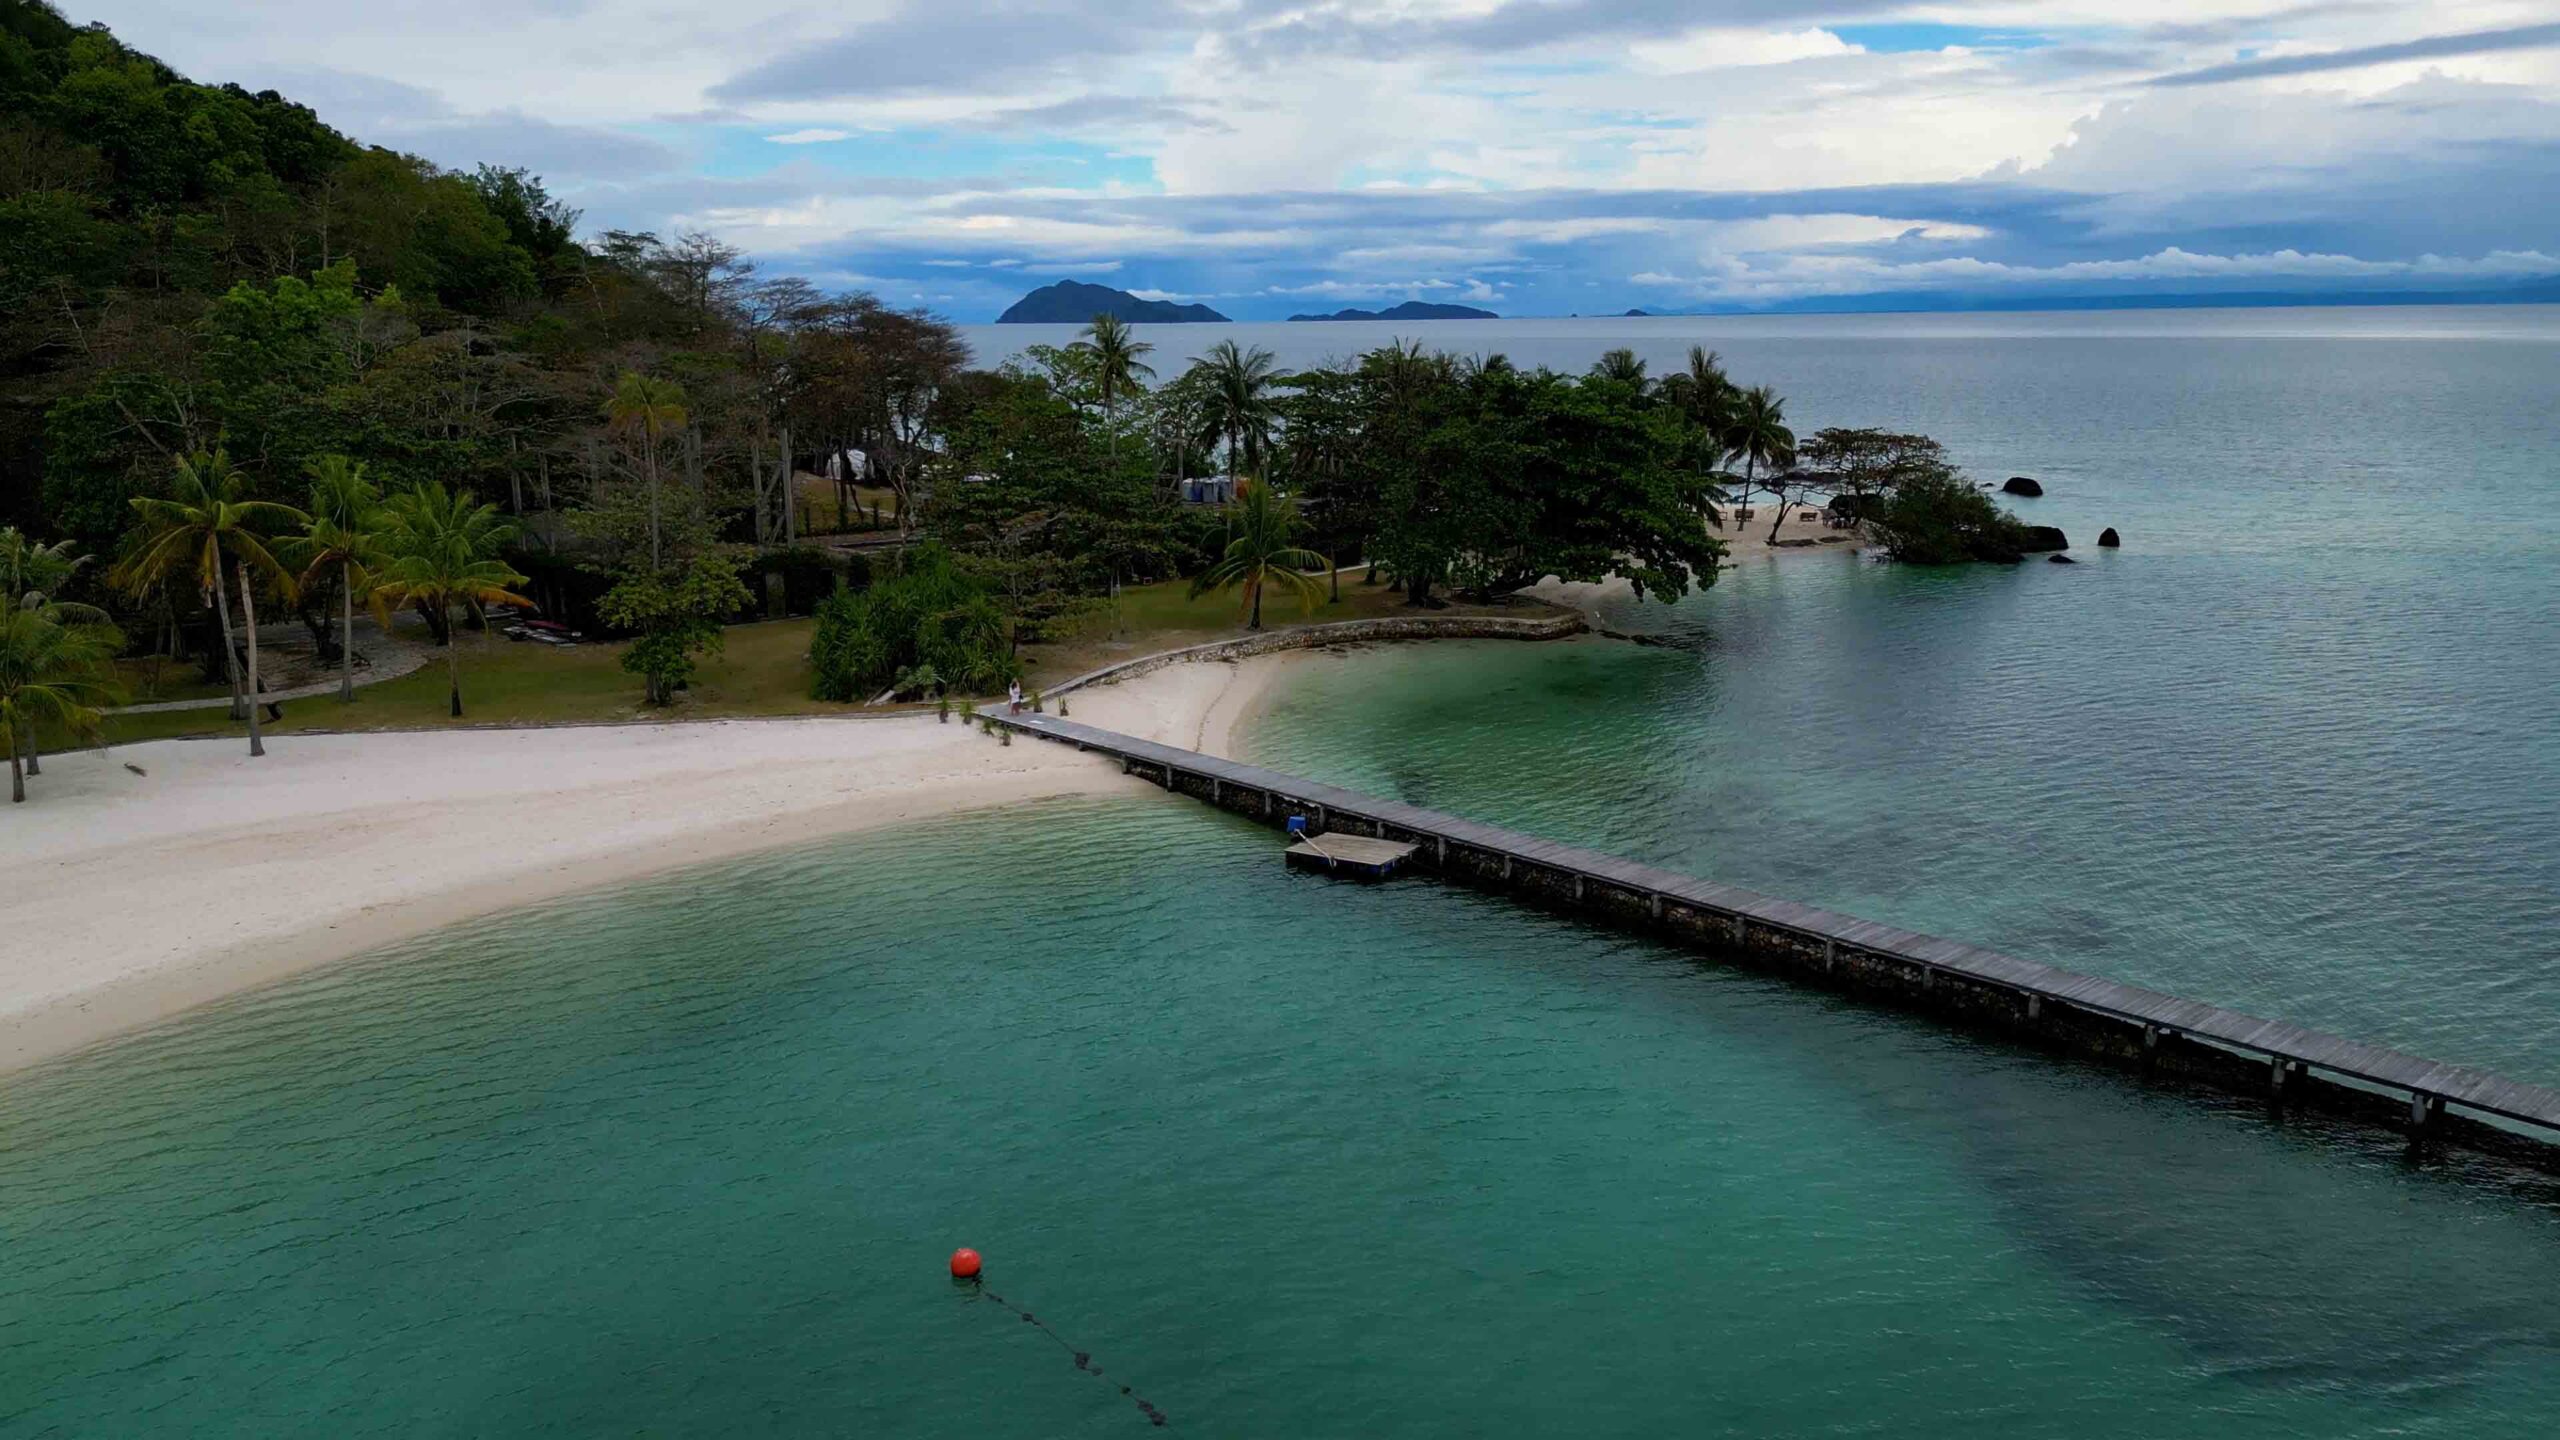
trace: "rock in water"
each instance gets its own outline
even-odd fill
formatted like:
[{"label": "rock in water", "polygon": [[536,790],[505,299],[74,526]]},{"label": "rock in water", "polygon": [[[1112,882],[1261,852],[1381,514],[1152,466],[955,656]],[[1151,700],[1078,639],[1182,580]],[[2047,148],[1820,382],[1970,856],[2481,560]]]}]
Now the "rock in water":
[{"label": "rock in water", "polygon": [[2116,529],[2109,527],[2102,532],[2095,543],[2101,548],[2120,548],[2120,540]]},{"label": "rock in water", "polygon": [[2058,528],[2050,526],[2026,526],[2023,548],[2027,553],[2067,550],[2068,542],[2064,532]]},{"label": "rock in water", "polygon": [[2055,553],[2048,556],[2048,563],[2063,564],[2076,564],[2076,560],[2066,554],[2060,553]]},{"label": "rock in water", "polygon": [[2039,482],[2032,478],[2021,476],[2013,476],[2008,479],[2002,487],[2003,493],[2027,497],[2041,497],[2044,492]]}]

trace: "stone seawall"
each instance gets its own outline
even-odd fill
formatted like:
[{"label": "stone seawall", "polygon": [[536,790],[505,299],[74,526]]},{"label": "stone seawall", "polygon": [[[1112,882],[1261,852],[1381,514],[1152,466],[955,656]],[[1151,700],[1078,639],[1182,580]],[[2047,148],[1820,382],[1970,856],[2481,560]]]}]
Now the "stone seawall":
[{"label": "stone seawall", "polygon": [[1562,612],[1533,616],[1400,616],[1285,628],[1143,656],[1092,670],[1043,689],[1044,700],[1085,688],[1132,678],[1175,664],[1236,659],[1296,649],[1307,649],[1347,643],[1461,638],[1508,639],[1533,641],[1557,639],[1585,632],[1589,627],[1580,613]]}]

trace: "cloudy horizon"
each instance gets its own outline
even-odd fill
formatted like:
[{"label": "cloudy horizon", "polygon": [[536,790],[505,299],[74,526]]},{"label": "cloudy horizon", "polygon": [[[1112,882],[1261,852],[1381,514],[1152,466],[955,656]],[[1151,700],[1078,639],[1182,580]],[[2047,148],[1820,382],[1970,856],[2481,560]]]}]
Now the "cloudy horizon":
[{"label": "cloudy horizon", "polygon": [[705,230],[779,269],[979,322],[1051,279],[1078,278],[1252,318],[1419,298],[1519,313],[2129,304],[2188,296],[2360,299],[2560,293],[2560,29],[2548,3],[2160,0],[2139,23],[2087,1],[1900,4],[1877,0],[1405,0],[1401,3],[865,3],[827,11],[748,0],[696,17],[617,0],[331,6],[203,0],[78,0],[63,7],[199,80],[281,90],[350,135],[453,165],[528,166],[586,214],[584,229]]}]

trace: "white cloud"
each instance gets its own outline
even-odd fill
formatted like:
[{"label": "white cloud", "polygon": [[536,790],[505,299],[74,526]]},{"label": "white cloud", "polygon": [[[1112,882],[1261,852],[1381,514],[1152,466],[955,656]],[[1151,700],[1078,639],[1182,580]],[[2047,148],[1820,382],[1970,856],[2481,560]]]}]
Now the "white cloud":
[{"label": "white cloud", "polygon": [[1630,50],[1637,67],[1655,73],[1678,74],[1718,69],[1787,64],[1801,60],[1865,53],[1828,30],[1817,28],[1787,32],[1702,27],[1670,40],[1638,42]]},{"label": "white cloud", "polygon": [[[534,165],[600,227],[708,228],[762,256],[805,257],[912,292],[919,276],[966,298],[1012,272],[1115,267],[1170,292],[1452,297],[1500,279],[1515,306],[1608,283],[1774,295],[1931,286],[2204,284],[2258,273],[2290,283],[2490,282],[2526,271],[2560,231],[2560,49],[2514,49],[2165,89],[2145,82],[2258,57],[2346,53],[2546,20],[2549,0],[1937,0],[1916,7],[1672,6],[1635,0],[1287,0],[1278,8],[1185,0],[1068,0],[936,7],[907,0],[732,0],[714,12],[671,10],[654,0],[444,0],[428,24],[418,7],[273,0],[246,26],[233,0],[81,0],[76,9],[198,78],[280,88],[355,134],[463,167],[478,159]],[[2035,44],[1893,53],[1861,49],[1837,29],[1855,18],[1912,19],[2005,31]],[[885,36],[916,64],[830,71]],[[824,146],[873,136],[892,176],[846,174],[873,155]],[[971,41],[994,35],[1007,46],[1005,79],[990,82]],[[1026,144],[986,144],[1000,116]]]}]

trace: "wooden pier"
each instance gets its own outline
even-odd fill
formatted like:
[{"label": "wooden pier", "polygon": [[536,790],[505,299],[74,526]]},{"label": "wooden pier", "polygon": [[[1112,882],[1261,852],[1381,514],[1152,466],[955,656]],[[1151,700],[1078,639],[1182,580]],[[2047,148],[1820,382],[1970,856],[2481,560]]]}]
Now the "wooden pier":
[{"label": "wooden pier", "polygon": [[1000,726],[1118,758],[1124,771],[1275,827],[1303,814],[1328,849],[1358,835],[1396,843],[1411,859],[1443,876],[1635,928],[1678,936],[1716,952],[1836,988],[1857,990],[2023,1034],[2080,1054],[2265,1097],[2280,1105],[2305,1104],[2548,1164],[2560,1164],[2560,1091],[2459,1066],[1775,898],[1437,812],[1042,714],[994,715]]}]

